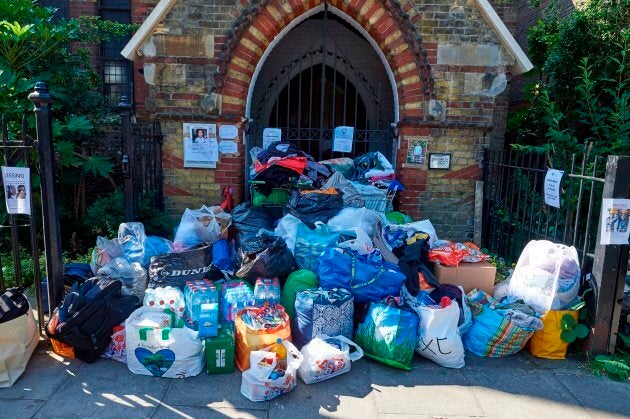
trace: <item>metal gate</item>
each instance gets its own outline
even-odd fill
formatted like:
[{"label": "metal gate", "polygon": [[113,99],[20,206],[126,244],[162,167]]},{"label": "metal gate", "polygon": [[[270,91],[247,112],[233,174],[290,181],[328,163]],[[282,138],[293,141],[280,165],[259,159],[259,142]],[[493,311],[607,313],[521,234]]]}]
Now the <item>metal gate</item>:
[{"label": "metal gate", "polygon": [[[393,156],[394,135],[392,129],[393,118],[384,108],[382,98],[383,89],[390,88],[379,83],[372,84],[350,60],[334,33],[329,33],[328,26],[330,17],[327,7],[323,10],[321,47],[312,45],[278,72],[276,76],[264,86],[255,86],[264,89],[264,96],[251,107],[248,148],[263,146],[263,129],[268,128],[281,128],[282,139],[292,141],[299,148],[319,160],[356,155],[371,151],[379,151],[389,158]],[[332,152],[333,131],[336,126],[354,126],[354,139],[352,153]]]},{"label": "metal gate", "polygon": [[121,165],[123,170],[125,203],[125,221],[134,221],[137,215],[141,198],[151,197],[155,206],[160,211],[164,211],[163,189],[162,152],[163,136],[159,119],[149,123],[132,123],[132,117],[131,112],[132,106],[127,96],[122,96],[121,101],[118,106],[121,118],[121,142],[122,152]]}]

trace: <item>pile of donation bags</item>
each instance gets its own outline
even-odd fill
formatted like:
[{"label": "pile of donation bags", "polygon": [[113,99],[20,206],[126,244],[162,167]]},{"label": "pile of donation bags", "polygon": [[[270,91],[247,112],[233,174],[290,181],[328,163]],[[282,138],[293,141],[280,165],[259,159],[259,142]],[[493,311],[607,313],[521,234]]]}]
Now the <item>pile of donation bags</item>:
[{"label": "pile of donation bags", "polygon": [[[580,278],[579,264],[557,245],[547,250],[544,267],[535,265],[536,259],[517,265],[507,295],[500,297],[475,289],[438,280],[434,272],[437,263],[451,267],[480,264],[487,256],[471,243],[455,243],[439,240],[430,220],[414,221],[402,213],[387,211],[388,201],[379,199],[376,211],[365,204],[375,201],[372,189],[390,191],[400,189],[390,164],[375,152],[358,158],[317,162],[288,143],[276,143],[255,155],[251,178],[257,180],[251,203],[240,204],[229,213],[216,206],[184,212],[173,242],[146,235],[141,223],[122,223],[116,239],[99,238],[91,264],[95,277],[73,286],[46,328],[56,352],[93,362],[99,356],[126,362],[131,373],[178,379],[196,375],[204,369],[211,374],[232,372],[236,366],[243,373],[241,393],[253,401],[267,400],[295,389],[299,378],[308,385],[346,373],[363,355],[393,367],[410,371],[415,353],[451,369],[465,366],[465,350],[481,356],[506,356],[521,350],[536,331],[542,329],[546,311],[564,308]],[[290,191],[285,202],[264,205],[253,196],[271,196],[278,187]],[[100,321],[91,321],[94,312]],[[540,294],[555,296],[550,300]]]}]

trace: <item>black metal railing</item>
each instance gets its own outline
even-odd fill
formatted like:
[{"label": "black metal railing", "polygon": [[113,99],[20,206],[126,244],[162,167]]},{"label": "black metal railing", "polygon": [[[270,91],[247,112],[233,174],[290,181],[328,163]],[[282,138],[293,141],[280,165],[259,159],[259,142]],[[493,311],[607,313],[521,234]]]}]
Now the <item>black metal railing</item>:
[{"label": "black metal railing", "polygon": [[[515,262],[528,241],[544,239],[576,247],[580,256],[583,271],[588,271],[593,262],[606,166],[606,159],[600,156],[580,155],[572,155],[568,161],[551,161],[548,154],[525,153],[512,150],[507,151],[486,149],[484,155],[484,179],[482,234],[482,246],[510,262]],[[545,176],[550,167],[564,172],[560,187],[560,207],[556,208],[545,204],[544,193]]]},{"label": "black metal railing", "polygon": [[[28,133],[27,116],[23,117],[19,129],[13,131],[18,133],[9,135],[9,122],[2,116],[2,165],[10,167],[22,167],[31,169],[31,180],[36,175],[40,182],[30,182],[30,215],[22,214],[6,214],[0,226],[0,250],[2,255],[11,259],[12,267],[10,278],[4,273],[7,266],[0,266],[0,291],[10,286],[27,286],[34,284],[40,328],[44,323],[44,316],[40,283],[41,279],[40,258],[40,239],[43,243],[48,289],[49,311],[55,308],[63,297],[63,267],[58,204],[55,184],[56,180],[55,156],[52,139],[50,108],[53,100],[45,83],[38,82],[33,93],[28,96],[34,104],[37,138],[33,139]],[[8,189],[3,184],[1,195],[4,199]],[[28,271],[22,268],[23,264],[30,267]]]}]

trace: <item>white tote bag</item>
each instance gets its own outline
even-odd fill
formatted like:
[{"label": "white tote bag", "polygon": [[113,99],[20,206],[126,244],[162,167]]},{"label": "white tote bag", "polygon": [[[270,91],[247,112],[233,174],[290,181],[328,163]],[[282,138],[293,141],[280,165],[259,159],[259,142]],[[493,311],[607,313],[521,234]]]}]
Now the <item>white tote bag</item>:
[{"label": "white tote bag", "polygon": [[27,313],[19,317],[4,323],[0,323],[0,388],[9,387],[13,385],[23,373],[31,356],[39,341],[39,334],[32,311],[29,309]]},{"label": "white tote bag", "polygon": [[[362,349],[355,343],[343,336],[330,337],[326,335],[319,335],[302,348],[301,352],[304,360],[298,370],[298,374],[301,380],[307,384],[311,384],[329,379],[350,371],[352,362],[358,361],[364,354]],[[350,353],[350,346],[356,349]]]},{"label": "white tote bag", "polygon": [[302,353],[288,340],[283,340],[282,343],[287,351],[287,367],[284,376],[274,379],[268,378],[275,366],[275,361],[272,363],[266,362],[267,359],[275,359],[275,354],[268,348],[258,351],[252,351],[250,354],[250,368],[243,372],[241,390],[242,395],[254,402],[271,400],[276,397],[291,391],[296,387],[297,381],[297,371],[303,361]]},{"label": "white tote bag", "polygon": [[465,366],[465,353],[461,337],[459,334],[458,325],[460,310],[456,301],[452,301],[450,305],[444,308],[438,308],[422,306],[419,305],[413,308],[419,315],[420,322],[416,352],[421,355],[445,367],[452,368],[461,368]]},{"label": "white tote bag", "polygon": [[203,370],[205,363],[203,342],[198,339],[198,332],[182,326],[181,320],[171,311],[144,306],[135,311],[125,322],[127,366],[131,372],[138,374],[169,378],[183,378],[197,375]]}]

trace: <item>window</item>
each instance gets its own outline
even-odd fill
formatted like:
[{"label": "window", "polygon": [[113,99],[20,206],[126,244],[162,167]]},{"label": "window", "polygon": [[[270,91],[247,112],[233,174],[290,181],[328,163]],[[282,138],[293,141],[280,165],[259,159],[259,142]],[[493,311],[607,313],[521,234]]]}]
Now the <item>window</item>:
[{"label": "window", "polygon": [[[120,51],[124,48],[130,37],[125,37],[108,41],[102,41],[101,46],[102,76],[103,82],[103,94],[115,102],[119,100],[121,96],[126,95],[132,101],[133,86],[132,63],[128,60],[120,55]],[[103,19],[123,23],[131,23],[131,17],[130,4],[129,0],[102,0],[101,5],[100,14]]]}]

